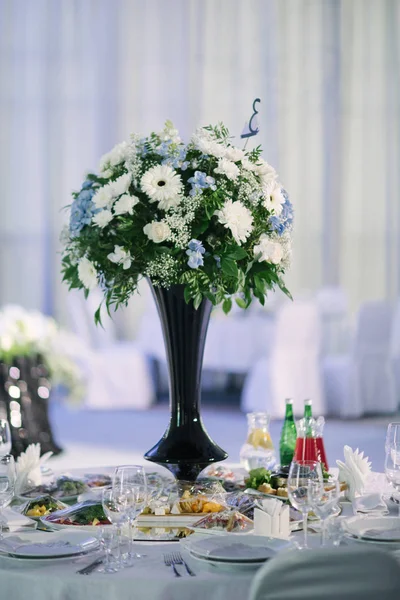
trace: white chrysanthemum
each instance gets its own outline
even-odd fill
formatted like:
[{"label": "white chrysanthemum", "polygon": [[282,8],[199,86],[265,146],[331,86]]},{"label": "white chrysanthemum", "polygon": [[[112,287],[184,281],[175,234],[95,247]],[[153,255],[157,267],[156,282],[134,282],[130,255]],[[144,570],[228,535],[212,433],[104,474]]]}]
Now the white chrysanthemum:
[{"label": "white chrysanthemum", "polygon": [[135,196],[131,196],[128,194],[123,194],[119,199],[114,206],[114,215],[120,215],[128,213],[132,215],[134,206],[139,202],[139,198]]},{"label": "white chrysanthemum", "polygon": [[233,236],[238,245],[246,241],[252,230],[253,217],[250,211],[239,201],[233,201],[230,199],[225,202],[224,206],[221,210],[217,210],[214,214],[218,217],[218,221],[226,228],[230,229]]},{"label": "white chrysanthemum", "polygon": [[145,172],[141,179],[141,187],[150,199],[151,202],[158,202],[163,205],[158,207],[165,209],[170,207],[170,203],[175,204],[176,202],[176,198],[182,193],[182,183],[180,178],[177,174],[174,169],[167,165],[157,165]]},{"label": "white chrysanthemum", "polygon": [[109,183],[106,187],[110,187],[113,198],[120,196],[128,191],[131,181],[131,176],[129,173],[121,176],[114,181]]},{"label": "white chrysanthemum", "polygon": [[98,189],[94,196],[92,200],[97,208],[103,208],[112,206],[113,199],[112,190],[108,184],[103,187]]},{"label": "white chrysanthemum", "polygon": [[97,285],[97,273],[96,269],[94,265],[90,260],[84,257],[79,261],[78,268],[78,276],[84,287],[89,290],[94,289]]},{"label": "white chrysanthemum", "polygon": [[99,170],[100,174],[109,177],[108,172],[110,172],[111,168],[116,166],[126,160],[129,150],[129,146],[126,141],[116,145],[112,150],[101,157],[99,165]]},{"label": "white chrysanthemum", "polygon": [[256,164],[251,161],[246,157],[241,161],[242,167],[242,168],[248,171],[252,172],[256,172],[257,167]]},{"label": "white chrysanthemum", "polygon": [[259,254],[258,262],[262,262],[266,261],[274,264],[278,264],[283,260],[284,252],[282,246],[278,241],[273,240],[266,234],[262,234],[259,239],[259,243],[254,246],[254,255],[255,259]]},{"label": "white chrysanthemum", "polygon": [[279,216],[283,209],[283,205],[285,202],[285,198],[282,192],[281,186],[274,183],[271,185],[263,187],[263,193],[264,197],[263,204],[268,211],[273,211],[274,215]]},{"label": "white chrysanthemum", "polygon": [[122,265],[124,270],[130,268],[132,261],[132,257],[129,251],[125,250],[122,246],[116,245],[115,244],[113,253],[108,254],[107,258],[113,263]]},{"label": "white chrysanthemum", "polygon": [[160,243],[167,239],[171,233],[170,228],[168,224],[162,221],[158,222],[154,221],[144,226],[143,231],[147,237],[155,243]]},{"label": "white chrysanthemum", "polygon": [[105,209],[97,213],[93,216],[92,222],[96,225],[102,229],[112,220],[113,216],[110,210]]},{"label": "white chrysanthemum", "polygon": [[255,173],[259,176],[261,181],[264,186],[273,182],[277,179],[277,174],[274,168],[270,165],[263,159],[259,158],[257,163],[255,166]]},{"label": "white chrysanthemum", "polygon": [[191,142],[194,146],[197,149],[204,154],[213,156],[217,158],[221,158],[225,156],[227,148],[222,141],[216,141],[214,135],[209,131],[205,129],[201,128],[194,133],[191,138]]},{"label": "white chrysanthemum", "polygon": [[215,174],[216,173],[225,175],[228,179],[232,180],[236,180],[239,174],[239,169],[235,163],[225,158],[221,158],[218,162],[218,167],[214,169]]},{"label": "white chrysanthemum", "polygon": [[227,148],[225,154],[225,158],[232,161],[232,162],[236,162],[240,161],[244,159],[245,155],[244,151],[236,147],[232,146]]}]

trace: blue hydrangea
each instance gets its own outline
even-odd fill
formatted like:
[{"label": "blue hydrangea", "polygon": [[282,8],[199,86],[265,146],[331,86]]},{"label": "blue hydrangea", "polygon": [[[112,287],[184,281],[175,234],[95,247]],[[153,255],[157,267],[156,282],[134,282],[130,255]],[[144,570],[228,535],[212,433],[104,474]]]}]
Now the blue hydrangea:
[{"label": "blue hydrangea", "polygon": [[70,222],[70,232],[73,237],[77,236],[85,225],[90,225],[92,218],[98,211],[93,202],[92,199],[95,192],[92,187],[92,183],[87,180],[83,185],[82,189],[79,194],[74,200],[71,207]]},{"label": "blue hydrangea", "polygon": [[[162,148],[163,155],[160,151],[158,153],[166,157],[161,163],[172,167],[176,169],[181,169],[182,171],[186,170],[190,163],[184,159],[186,159],[186,151],[185,147],[181,147],[178,152],[178,154],[173,154],[172,156],[168,156],[168,151],[166,152]],[[163,142],[159,148],[165,144],[169,144],[172,142]]]},{"label": "blue hydrangea", "polygon": [[188,245],[188,249],[186,252],[189,258],[188,262],[188,266],[195,269],[199,267],[204,265],[203,257],[205,250],[201,241],[192,238]]},{"label": "blue hydrangea", "polygon": [[194,176],[188,179],[188,183],[192,184],[192,188],[189,195],[195,195],[198,193],[202,193],[203,189],[209,189],[216,190],[215,179],[209,175],[208,177],[206,173],[199,171],[195,171]]},{"label": "blue hydrangea", "polygon": [[282,190],[282,193],[285,199],[285,201],[282,207],[282,213],[278,216],[270,216],[269,223],[273,231],[275,231],[278,235],[282,235],[285,232],[287,228],[291,226],[293,222],[293,207],[285,190]]}]

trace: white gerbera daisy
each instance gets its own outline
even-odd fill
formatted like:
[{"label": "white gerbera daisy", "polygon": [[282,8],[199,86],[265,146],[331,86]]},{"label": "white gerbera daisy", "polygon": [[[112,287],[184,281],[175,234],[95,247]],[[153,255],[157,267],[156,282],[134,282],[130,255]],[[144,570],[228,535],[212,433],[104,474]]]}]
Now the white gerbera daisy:
[{"label": "white gerbera daisy", "polygon": [[282,213],[283,207],[284,202],[285,204],[285,198],[282,192],[282,187],[274,183],[271,184],[263,188],[263,195],[264,197],[263,204],[267,210],[274,213],[274,215],[278,216]]},{"label": "white gerbera daisy", "polygon": [[84,287],[89,290],[94,289],[97,285],[97,273],[96,269],[94,265],[90,260],[84,257],[79,261],[78,268],[78,276]]},{"label": "white gerbera daisy", "polygon": [[239,201],[233,201],[230,199],[225,202],[224,206],[221,210],[217,210],[214,214],[218,217],[218,221],[226,228],[230,229],[233,236],[238,245],[246,241],[253,228],[253,217],[250,211]]},{"label": "white gerbera daisy", "polygon": [[145,172],[141,179],[141,187],[150,199],[150,202],[159,202],[159,208],[166,210],[179,202],[179,197],[182,191],[182,181],[173,168],[167,165],[157,165]]}]

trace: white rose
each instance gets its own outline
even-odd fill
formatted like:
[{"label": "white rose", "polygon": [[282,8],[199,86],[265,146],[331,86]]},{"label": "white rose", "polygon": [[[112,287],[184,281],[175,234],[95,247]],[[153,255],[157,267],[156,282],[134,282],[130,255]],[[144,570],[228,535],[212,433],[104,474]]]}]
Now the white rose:
[{"label": "white rose", "polygon": [[218,167],[214,169],[215,174],[216,173],[225,175],[228,179],[232,180],[236,180],[239,174],[239,169],[235,163],[225,158],[221,158],[218,162]]},{"label": "white rose", "polygon": [[84,257],[79,261],[78,268],[78,276],[84,287],[89,290],[94,289],[97,285],[97,272],[92,262],[85,257]]},{"label": "white rose", "polygon": [[120,198],[114,205],[114,211],[115,215],[120,215],[128,213],[132,215],[134,206],[139,202],[139,198],[135,196],[131,196],[128,194],[123,194]]},{"label": "white rose", "polygon": [[155,243],[160,243],[167,239],[171,233],[169,225],[167,223],[160,221],[161,222],[154,221],[144,226],[143,230],[147,237]]},{"label": "white rose", "polygon": [[232,162],[237,162],[241,160],[245,157],[245,153],[241,149],[231,146],[233,147],[228,147],[225,153],[225,157],[229,160],[234,161]]},{"label": "white rose", "polygon": [[92,220],[93,223],[102,229],[112,220],[113,216],[110,210],[103,210],[94,215],[94,216]]},{"label": "white rose", "polygon": [[282,261],[284,253],[282,246],[279,242],[270,239],[267,234],[261,234],[258,244],[254,246],[254,256],[256,257],[261,254],[261,255],[258,259],[259,262],[269,262],[274,264],[278,264]]}]

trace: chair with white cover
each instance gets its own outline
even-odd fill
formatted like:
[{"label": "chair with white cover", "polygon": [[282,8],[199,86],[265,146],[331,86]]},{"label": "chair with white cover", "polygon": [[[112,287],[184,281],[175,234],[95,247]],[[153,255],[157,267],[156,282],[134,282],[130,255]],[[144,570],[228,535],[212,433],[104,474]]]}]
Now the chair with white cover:
[{"label": "chair with white cover", "polygon": [[392,365],[394,376],[396,388],[396,395],[398,403],[400,404],[400,299],[396,306],[392,330],[391,349]]},{"label": "chair with white cover", "polygon": [[321,315],[322,327],[322,355],[333,354],[339,354],[347,351],[348,335],[348,302],[346,294],[342,288],[333,286],[328,286],[319,290],[316,295],[317,304]]},{"label": "chair with white cover", "polygon": [[325,357],[323,365],[325,392],[327,403],[328,414],[344,417],[358,417],[364,414],[393,413],[397,410],[398,405],[390,353],[393,317],[393,310],[390,304],[384,301],[367,302],[360,308],[352,351],[346,355]]},{"label": "chair with white cover", "polygon": [[321,330],[319,313],[315,301],[303,300],[284,304],[278,312],[275,327],[274,342],[270,347],[268,352],[256,362],[248,374],[243,388],[241,406],[245,412],[262,411],[268,412],[272,417],[283,418],[285,410],[285,398],[291,397],[300,401],[312,397],[315,414],[325,414],[325,405],[320,370],[320,358]]},{"label": "chair with white cover", "polygon": [[81,292],[72,291],[68,296],[68,301],[71,325],[76,334],[83,338],[87,347],[86,358],[82,365],[86,376],[87,388],[85,407],[93,409],[133,409],[142,410],[148,408],[154,400],[154,386],[148,362],[144,354],[139,350],[134,342],[120,341],[116,339],[116,330],[114,324],[103,308],[101,314],[104,329],[94,324],[94,313],[101,301],[101,292],[96,290],[91,292],[86,300]]},{"label": "chair with white cover", "polygon": [[249,600],[335,600],[342,598],[349,600],[393,600],[400,597],[400,564],[391,554],[374,549],[354,547],[339,548],[297,551],[289,551],[274,558],[257,572],[250,589]]}]

